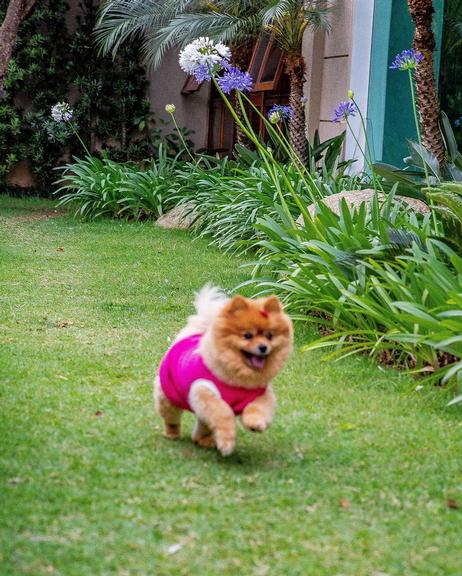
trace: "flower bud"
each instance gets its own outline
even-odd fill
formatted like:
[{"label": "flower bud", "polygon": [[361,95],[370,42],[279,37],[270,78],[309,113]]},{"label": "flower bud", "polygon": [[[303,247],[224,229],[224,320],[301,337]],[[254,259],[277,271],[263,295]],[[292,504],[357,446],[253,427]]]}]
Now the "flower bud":
[{"label": "flower bud", "polygon": [[353,90],[349,89],[347,94],[349,99],[353,99],[354,98],[354,94]]},{"label": "flower bud", "polygon": [[176,108],[174,104],[167,104],[165,107],[165,111],[170,114],[174,114],[176,110]]},{"label": "flower bud", "polygon": [[271,124],[277,124],[281,119],[281,115],[278,111],[271,113],[268,118]]}]

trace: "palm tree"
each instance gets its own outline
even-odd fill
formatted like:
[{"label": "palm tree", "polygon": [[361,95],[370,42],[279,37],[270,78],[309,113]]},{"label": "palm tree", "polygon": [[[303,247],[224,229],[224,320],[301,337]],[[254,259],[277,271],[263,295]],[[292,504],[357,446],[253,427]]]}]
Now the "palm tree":
[{"label": "palm tree", "polygon": [[[302,162],[306,161],[305,113],[302,100],[306,69],[302,51],[303,32],[308,28],[315,29],[328,27],[329,0],[216,0],[212,3],[198,0],[168,0],[164,2],[157,0],[109,0],[103,7],[96,31],[97,41],[103,53],[115,53],[124,40],[142,37],[142,52],[147,65],[154,69],[160,62],[166,51],[176,46],[181,48],[199,36],[208,36],[212,39],[230,44],[237,55],[242,54],[240,47],[247,46],[263,33],[271,31],[285,56],[286,69],[290,80],[290,102],[293,112],[289,127],[291,143]],[[235,63],[248,66],[248,59],[244,62]]]},{"label": "palm tree", "polygon": [[307,162],[306,139],[306,128],[305,107],[303,103],[303,86],[305,81],[306,65],[302,53],[302,45],[304,33],[307,28],[315,29],[328,28],[329,24],[328,18],[329,6],[327,2],[296,0],[287,0],[274,3],[274,7],[268,9],[264,15],[263,20],[267,29],[273,33],[276,41],[285,55],[285,63],[290,82],[290,90],[289,103],[293,112],[289,125],[289,134],[291,144],[303,164]]},{"label": "palm tree", "polygon": [[434,10],[432,0],[408,0],[409,11],[415,24],[415,33],[412,47],[423,54],[423,59],[416,70],[416,85],[417,97],[423,146],[435,155],[441,165],[445,163],[445,149],[443,139],[439,125],[439,114],[440,110],[434,74],[434,61],[435,39],[432,28],[432,23]]}]

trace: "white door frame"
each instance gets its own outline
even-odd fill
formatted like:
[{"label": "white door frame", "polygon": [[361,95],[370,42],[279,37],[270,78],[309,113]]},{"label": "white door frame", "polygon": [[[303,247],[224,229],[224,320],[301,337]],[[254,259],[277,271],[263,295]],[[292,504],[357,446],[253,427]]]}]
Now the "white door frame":
[{"label": "white door frame", "polygon": [[[359,106],[369,129],[367,116],[369,93],[370,67],[371,62],[372,40],[375,0],[354,0],[353,15],[352,46],[350,81],[350,88],[354,93],[355,101]],[[345,159],[353,158],[357,160],[353,166],[352,172],[358,172],[366,168],[364,158],[351,132],[347,130],[345,145]],[[358,115],[349,119],[350,125],[363,151],[365,151],[365,138],[360,119]]]}]

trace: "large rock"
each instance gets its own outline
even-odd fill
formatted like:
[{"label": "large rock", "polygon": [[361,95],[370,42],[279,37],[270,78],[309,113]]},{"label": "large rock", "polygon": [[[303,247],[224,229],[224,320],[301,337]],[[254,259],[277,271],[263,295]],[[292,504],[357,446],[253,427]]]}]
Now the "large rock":
[{"label": "large rock", "polygon": [[[323,198],[322,202],[331,209],[334,213],[339,214],[342,199],[344,199],[350,207],[359,208],[361,204],[365,202],[368,208],[375,193],[374,189],[365,189],[354,191],[345,191]],[[428,213],[429,209],[428,205],[419,200],[407,197],[397,196],[395,200],[408,205],[413,211],[423,214]],[[310,215],[314,217],[316,210],[316,205],[312,204],[308,208]],[[378,192],[377,194],[379,202],[383,202],[387,199],[385,194]],[[297,224],[303,225],[303,215],[297,219]]]},{"label": "large rock", "polygon": [[194,207],[194,203],[188,201],[187,203],[177,206],[157,219],[156,223],[159,227],[167,229],[188,229],[193,225],[194,217],[191,213],[192,208]]}]

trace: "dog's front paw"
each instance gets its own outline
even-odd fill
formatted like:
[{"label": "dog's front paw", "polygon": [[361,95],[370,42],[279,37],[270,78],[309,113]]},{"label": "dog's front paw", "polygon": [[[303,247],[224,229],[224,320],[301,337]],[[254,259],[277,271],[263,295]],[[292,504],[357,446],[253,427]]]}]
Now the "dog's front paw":
[{"label": "dog's front paw", "polygon": [[163,434],[166,438],[174,440],[180,437],[181,429],[181,428],[179,424],[175,424],[165,423],[164,426],[164,430]]},{"label": "dog's front paw", "polygon": [[256,432],[262,432],[270,426],[271,422],[265,415],[255,411],[251,411],[242,413],[242,423],[245,428],[251,431]]},{"label": "dog's front paw", "polygon": [[230,432],[217,430],[215,436],[216,446],[222,455],[223,456],[229,456],[234,451],[235,445],[235,434],[231,434]]}]

